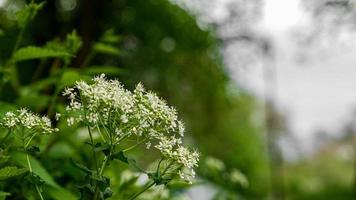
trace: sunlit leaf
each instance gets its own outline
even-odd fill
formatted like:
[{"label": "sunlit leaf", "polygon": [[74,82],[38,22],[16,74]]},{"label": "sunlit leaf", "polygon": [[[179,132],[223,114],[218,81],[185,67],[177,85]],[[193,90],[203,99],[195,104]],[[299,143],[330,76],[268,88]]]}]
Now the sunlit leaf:
[{"label": "sunlit leaf", "polygon": [[65,51],[55,50],[47,48],[38,47],[34,46],[29,46],[20,49],[16,51],[11,59],[12,62],[17,62],[25,60],[37,59],[54,57],[59,58],[67,58],[71,56],[70,54]]},{"label": "sunlit leaf", "polygon": [[94,47],[93,47],[96,52],[104,54],[112,55],[117,56],[121,54],[121,51],[117,48],[111,45],[103,43],[98,42],[98,43],[95,44]]}]

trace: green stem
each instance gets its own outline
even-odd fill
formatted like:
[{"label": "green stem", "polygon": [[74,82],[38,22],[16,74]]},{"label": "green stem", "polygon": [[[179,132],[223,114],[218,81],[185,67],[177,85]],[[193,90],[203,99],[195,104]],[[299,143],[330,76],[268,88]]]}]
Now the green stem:
[{"label": "green stem", "polygon": [[19,47],[23,38],[23,36],[25,32],[27,25],[29,21],[29,19],[27,19],[25,23],[21,28],[19,33],[17,37],[11,54],[11,58],[5,63],[6,68],[10,68],[11,73],[12,77],[11,79],[11,83],[16,92],[20,85],[20,83],[18,79],[18,73],[16,67],[17,66],[13,63],[12,58],[16,51]]},{"label": "green stem", "polygon": [[34,133],[28,141],[24,147],[26,149],[29,145],[32,140],[37,134],[38,133]]},{"label": "green stem", "polygon": [[134,200],[135,199],[143,193],[152,187],[152,186],[156,183],[152,182],[149,184],[139,192],[132,196],[129,200]]},{"label": "green stem", "polygon": [[[33,172],[31,164],[29,157],[29,155],[30,154],[26,153],[27,165],[28,163],[29,170],[32,175]],[[37,184],[35,184],[35,187],[38,194],[41,200],[45,200],[44,199],[40,190]]]},{"label": "green stem", "polygon": [[12,55],[14,54],[20,45],[21,42],[26,28],[27,27],[28,19],[27,21],[21,29],[18,35],[14,46],[12,51]]},{"label": "green stem", "polygon": [[27,162],[29,169],[31,173],[33,172],[32,167],[30,161],[29,156],[30,155],[26,154]]},{"label": "green stem", "polygon": [[100,168],[99,175],[100,177],[102,175],[107,164],[108,159],[111,157],[111,153],[110,152],[109,156],[105,156],[102,164]]},{"label": "green stem", "polygon": [[99,173],[98,165],[97,163],[97,159],[95,151],[94,143],[90,127],[88,125],[87,127],[89,134],[92,148],[93,156],[94,160],[97,173],[98,175]]},{"label": "green stem", "polygon": [[[110,148],[109,155],[105,156],[99,171],[98,176],[102,176],[103,173],[105,168],[107,165],[108,160],[111,158],[112,154],[112,149],[113,151],[112,145]],[[98,188],[96,185],[95,192],[93,200],[96,200],[98,198],[99,192]]]}]

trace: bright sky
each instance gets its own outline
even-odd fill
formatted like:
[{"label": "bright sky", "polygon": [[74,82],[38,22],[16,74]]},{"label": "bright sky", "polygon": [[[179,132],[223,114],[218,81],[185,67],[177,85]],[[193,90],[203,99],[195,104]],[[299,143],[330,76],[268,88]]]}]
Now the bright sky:
[{"label": "bright sky", "polygon": [[298,23],[298,22],[303,16],[303,14],[299,6],[299,0],[265,0],[263,23],[266,27],[267,28],[272,31],[279,30],[285,30]]},{"label": "bright sky", "polygon": [[[352,109],[356,109],[356,60],[354,55],[356,54],[356,46],[350,42],[350,37],[348,37],[349,48],[339,48],[337,55],[333,55],[328,57],[319,57],[312,62],[308,62],[302,65],[297,63],[293,60],[295,44],[292,37],[289,33],[290,29],[298,27],[311,25],[307,14],[301,8],[298,4],[300,0],[266,0],[265,13],[262,24],[265,28],[272,36],[276,44],[277,54],[276,63],[277,71],[278,103],[287,113],[291,123],[292,129],[296,136],[307,146],[311,145],[311,138],[315,132],[321,128],[325,128],[331,130],[335,130],[344,123],[351,113]],[[255,86],[257,92],[261,90],[261,74],[257,72],[252,80],[250,84]],[[333,44],[329,44],[329,48],[337,48],[337,43]]]},{"label": "bright sky", "polygon": [[[354,55],[356,54],[356,44],[350,41],[356,41],[355,34],[348,32],[343,33],[348,48],[343,48],[337,41],[329,41],[325,48],[326,51],[331,51],[328,56],[324,56],[317,52],[312,51],[316,56],[313,61],[308,61],[303,64],[297,63],[295,59],[296,41],[290,33],[291,29],[301,29],[315,26],[308,15],[299,5],[299,0],[266,0],[264,7],[264,15],[258,27],[262,34],[269,35],[274,42],[276,53],[276,57],[275,62],[277,74],[277,103],[286,114],[289,120],[291,129],[294,134],[301,142],[303,149],[310,150],[312,149],[314,133],[320,129],[337,130],[347,120],[350,115],[352,110],[356,108],[356,60]],[[263,97],[263,65],[257,65],[247,69],[242,68],[234,63],[234,59],[241,59],[234,56],[240,47],[232,47],[235,45],[229,45],[225,55],[228,66],[231,70],[231,76],[241,82],[258,96]]]}]

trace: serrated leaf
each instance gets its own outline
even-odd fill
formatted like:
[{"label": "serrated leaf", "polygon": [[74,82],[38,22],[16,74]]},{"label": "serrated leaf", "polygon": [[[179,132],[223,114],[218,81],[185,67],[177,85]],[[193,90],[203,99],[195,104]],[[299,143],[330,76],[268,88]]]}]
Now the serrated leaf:
[{"label": "serrated leaf", "polygon": [[40,9],[44,6],[45,2],[43,2],[39,4],[33,3],[31,3],[27,5],[19,11],[16,14],[16,19],[20,27],[24,27],[29,21],[30,20],[35,16]]},{"label": "serrated leaf", "polygon": [[0,180],[6,180],[6,179],[14,177],[22,174],[28,171],[26,170],[28,169],[23,168],[19,168],[15,166],[8,166],[6,167],[5,167],[1,169],[0,170]]},{"label": "serrated leaf", "polygon": [[77,34],[75,30],[73,31],[69,34],[68,33],[65,41],[65,45],[68,50],[73,54],[77,52],[82,46],[82,41],[81,39]]},{"label": "serrated leaf", "polygon": [[114,55],[116,56],[121,54],[121,51],[117,48],[111,45],[103,43],[97,42],[99,43],[95,43],[94,48],[94,50],[98,53],[106,54],[110,55]]},{"label": "serrated leaf", "polygon": [[35,59],[48,58],[52,57],[61,58],[67,58],[71,56],[70,54],[65,51],[51,49],[43,47],[29,46],[20,49],[16,51],[11,59],[12,62],[17,62],[25,60]]}]

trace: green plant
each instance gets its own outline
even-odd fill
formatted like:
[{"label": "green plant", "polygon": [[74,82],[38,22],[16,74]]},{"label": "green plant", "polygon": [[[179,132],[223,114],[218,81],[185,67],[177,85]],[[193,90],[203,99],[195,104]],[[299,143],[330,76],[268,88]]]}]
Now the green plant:
[{"label": "green plant", "polygon": [[[154,186],[162,185],[167,186],[174,182],[183,180],[187,184],[191,183],[195,175],[194,169],[198,164],[199,154],[195,151],[191,151],[181,145],[184,132],[184,125],[178,118],[175,109],[167,105],[165,101],[152,92],[147,92],[140,83],[133,92],[124,89],[119,81],[107,79],[103,74],[90,80],[89,75],[105,72],[112,74],[117,73],[117,68],[109,66],[92,66],[86,69],[95,55],[102,54],[114,56],[120,55],[121,51],[113,45],[121,39],[111,29],[105,32],[98,42],[94,43],[83,63],[84,67],[77,70],[69,69],[73,59],[82,45],[82,41],[75,31],[67,35],[63,40],[55,39],[40,46],[22,46],[24,34],[39,10],[44,7],[44,3],[37,4],[33,1],[17,12],[15,19],[19,33],[9,57],[0,66],[0,89],[1,93],[5,88],[15,94],[17,106],[1,102],[0,115],[0,189],[7,192],[0,192],[0,200],[10,196],[14,198],[43,199],[76,199],[80,195],[80,199],[106,199],[114,195],[121,199],[135,199]],[[69,171],[53,169],[51,163],[45,163],[47,158],[50,162],[58,162],[52,154],[56,145],[69,143],[73,136],[72,132],[77,132],[82,126],[86,127],[87,136],[70,146],[71,150],[78,152],[79,156],[73,158],[71,166],[76,168],[68,167]],[[39,60],[41,65],[37,68],[41,70],[46,63],[52,63],[50,72],[52,76],[39,80],[40,76],[36,71],[30,84],[24,85],[19,77],[19,68],[24,62]],[[137,184],[137,176],[130,182],[115,182],[118,192],[125,188],[131,189],[116,195],[112,184],[111,177],[120,177],[127,168],[145,175],[149,178],[144,185]],[[151,165],[146,161],[142,161],[133,153],[131,157],[127,154],[142,146],[146,147],[144,151],[148,154],[152,154],[155,162]],[[31,109],[48,115],[42,117],[26,108],[18,108],[22,101],[32,105]],[[116,160],[120,161],[123,168],[110,175],[113,170],[107,170],[108,166],[114,164]],[[64,109],[60,96],[61,90],[69,101],[69,105]],[[90,152],[80,148],[82,144],[89,145]],[[76,195],[73,185],[79,188],[80,194]],[[79,168],[83,176],[74,173]],[[70,127],[63,125],[63,117]],[[56,122],[52,124],[50,118],[56,118]],[[142,166],[150,166],[144,170]]]}]

